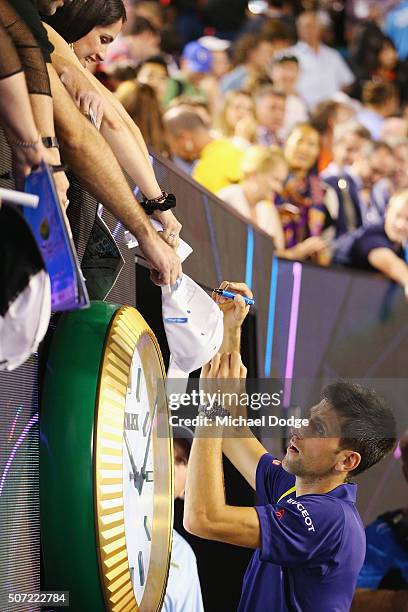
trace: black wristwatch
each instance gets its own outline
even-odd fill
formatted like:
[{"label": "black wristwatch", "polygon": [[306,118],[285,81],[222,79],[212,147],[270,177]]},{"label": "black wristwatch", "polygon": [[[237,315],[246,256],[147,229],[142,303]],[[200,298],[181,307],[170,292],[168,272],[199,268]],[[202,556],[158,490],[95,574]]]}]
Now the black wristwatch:
[{"label": "black wristwatch", "polygon": [[148,216],[153,214],[155,210],[166,211],[176,206],[176,198],[174,194],[169,194],[163,191],[159,197],[153,199],[149,199],[145,198],[141,201],[141,205]]},{"label": "black wristwatch", "polygon": [[47,148],[59,148],[59,143],[57,137],[53,136],[51,137],[42,137],[42,141],[43,145]]},{"label": "black wristwatch", "polygon": [[220,404],[218,402],[214,402],[213,406],[211,407],[203,405],[200,405],[198,409],[198,414],[204,416],[211,421],[215,421],[216,417],[222,418],[231,416],[230,411],[226,409]]}]

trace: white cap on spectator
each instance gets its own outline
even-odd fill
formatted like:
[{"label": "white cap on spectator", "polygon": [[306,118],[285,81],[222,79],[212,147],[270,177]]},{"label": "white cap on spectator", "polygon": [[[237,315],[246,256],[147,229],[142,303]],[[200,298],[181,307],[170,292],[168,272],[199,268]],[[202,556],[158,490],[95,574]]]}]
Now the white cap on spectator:
[{"label": "white cap on spectator", "polygon": [[211,52],[220,51],[225,51],[230,48],[232,42],[213,36],[204,36],[200,38],[199,37],[198,41],[201,45]]},{"label": "white cap on spectator", "polygon": [[172,357],[172,364],[181,371],[185,373],[190,373],[206,364],[218,351],[222,343],[223,335],[223,316],[219,307],[201,287],[184,273],[182,278],[177,287],[173,288],[168,286],[162,287],[162,309],[164,326],[169,347]]},{"label": "white cap on spectator", "polygon": [[51,312],[51,288],[49,276],[44,268],[44,263],[36,242],[26,222],[18,210],[4,204],[0,211],[0,276],[4,281],[3,285],[0,290],[0,370],[13,370],[22,364],[36,351],[48,328]]}]

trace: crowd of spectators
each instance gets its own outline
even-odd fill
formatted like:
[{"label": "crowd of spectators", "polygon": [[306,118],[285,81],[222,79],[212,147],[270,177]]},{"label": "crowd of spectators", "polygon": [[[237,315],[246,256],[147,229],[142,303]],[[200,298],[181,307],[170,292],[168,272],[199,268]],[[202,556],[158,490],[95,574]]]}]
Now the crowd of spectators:
[{"label": "crowd of spectators", "polygon": [[[400,26],[408,10],[404,2],[293,2],[274,0],[267,2],[230,2],[230,15],[225,2],[181,3],[138,2],[127,0],[128,22],[107,50],[104,62],[90,66],[123,104],[152,150],[165,156],[271,237],[280,256],[313,261],[322,265],[333,264],[380,270],[401,284],[408,294],[408,271],[404,262],[408,231],[408,151],[408,102],[407,77],[408,29]],[[386,217],[394,217],[398,232],[387,230]]]},{"label": "crowd of spectators", "polygon": [[[83,0],[42,0],[48,50],[41,49],[47,67],[42,78],[47,88],[51,82],[56,128],[64,150],[64,160],[119,219],[126,217],[122,203],[131,199],[124,185],[108,194],[112,180],[102,180],[109,161],[108,174],[119,180],[119,168],[102,142],[76,114],[67,121],[72,102],[88,117],[92,114],[102,135],[120,166],[150,199],[159,197],[160,189],[149,165],[145,143],[155,152],[163,155],[272,238],[279,256],[315,262],[378,269],[402,285],[408,296],[408,271],[404,261],[408,232],[408,106],[407,73],[408,35],[406,2],[368,0],[351,2],[269,0],[264,2],[209,0],[200,2],[117,0],[96,0],[91,5]],[[60,162],[58,149],[40,150],[41,142],[36,147],[14,147],[16,171],[19,157],[47,158]],[[65,201],[67,184],[64,174],[56,177],[61,200]],[[168,236],[178,236],[180,225],[168,215]],[[30,94],[32,68],[27,64],[25,71]],[[395,231],[387,229],[387,217],[394,218]],[[56,134],[52,125],[44,129],[49,137]],[[6,129],[12,115],[11,110],[3,123]],[[30,2],[13,0],[16,8]],[[49,103],[49,90],[41,97]],[[32,118],[38,123],[40,111]]]}]

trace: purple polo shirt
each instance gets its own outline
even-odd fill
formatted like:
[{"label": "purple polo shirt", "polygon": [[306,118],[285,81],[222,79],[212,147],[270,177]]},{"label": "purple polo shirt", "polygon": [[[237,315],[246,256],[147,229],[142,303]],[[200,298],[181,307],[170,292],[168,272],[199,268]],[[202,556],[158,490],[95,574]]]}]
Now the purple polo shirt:
[{"label": "purple polo shirt", "polygon": [[297,497],[294,491],[278,501],[281,496],[295,485],[295,477],[284,470],[279,462],[268,453],[261,457],[257,468],[256,490],[260,505],[256,507],[261,529],[261,548],[255,551],[246,572],[238,612],[349,612],[358,576],[364,561],[366,544],[364,528],[355,506],[357,486],[353,484],[342,484],[326,494],[309,494]]}]

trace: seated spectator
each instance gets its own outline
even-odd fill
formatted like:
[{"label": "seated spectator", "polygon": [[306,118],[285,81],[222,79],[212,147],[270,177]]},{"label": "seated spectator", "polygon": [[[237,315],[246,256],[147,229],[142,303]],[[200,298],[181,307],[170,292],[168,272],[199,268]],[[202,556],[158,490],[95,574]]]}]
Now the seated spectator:
[{"label": "seated spectator", "polygon": [[223,107],[219,115],[216,125],[221,136],[230,139],[235,146],[245,149],[251,144],[256,142],[257,121],[255,115],[255,105],[252,96],[248,93],[242,90],[235,90],[227,93],[225,97]]},{"label": "seated spectator", "polygon": [[286,95],[286,105],[284,123],[281,132],[281,138],[285,138],[296,124],[307,121],[308,116],[306,106],[297,93],[297,86],[299,75],[299,62],[296,56],[283,54],[275,57],[269,72],[269,74],[275,87]]},{"label": "seated spectator", "polygon": [[284,238],[282,226],[275,202],[276,195],[282,193],[284,183],[288,173],[288,168],[282,152],[278,147],[267,148],[258,145],[249,148],[244,154],[241,165],[243,180],[238,184],[229,186],[219,191],[217,195],[246,218],[249,222],[258,227],[271,236],[277,249],[284,249]]},{"label": "seated spectator", "polygon": [[380,140],[387,142],[392,141],[399,138],[408,138],[408,120],[401,117],[394,116],[388,118],[384,120],[381,130],[380,136]]},{"label": "seated spectator", "polygon": [[361,97],[361,84],[369,80],[377,83],[381,82],[390,83],[395,85],[401,103],[408,102],[408,62],[399,60],[396,49],[392,40],[384,36],[380,44],[373,50],[369,47],[361,50],[358,66],[356,66],[356,73],[358,76],[359,87],[353,90],[353,95]]},{"label": "seated spectator", "polygon": [[379,140],[381,135],[383,124],[386,118],[391,116],[396,112],[398,105],[397,93],[394,84],[386,83],[367,82],[363,88],[362,100],[364,107],[356,114],[356,120],[363,125],[370,131],[371,135],[374,140]]},{"label": "seated spectator", "polygon": [[129,19],[133,19],[136,17],[140,17],[144,18],[150,22],[159,32],[163,29],[165,20],[164,10],[162,5],[154,0],[147,0],[143,1],[138,1],[137,3],[131,2]]},{"label": "seated spectator", "polygon": [[258,122],[257,135],[257,139],[258,143],[265,146],[269,146],[275,144],[281,144],[280,135],[284,124],[286,108],[286,95],[272,85],[263,85],[255,94],[256,116]]},{"label": "seated spectator", "polygon": [[347,262],[350,266],[367,270],[375,270],[379,271],[402,286],[408,301],[408,266],[404,259],[404,248],[408,240],[408,191],[406,190],[394,195],[391,199],[385,215],[385,222],[370,225],[357,231],[351,244]]},{"label": "seated spectator", "polygon": [[[174,108],[182,108],[183,110],[187,110],[192,111],[198,114],[207,127],[212,128],[212,120],[208,103],[202,98],[188,96],[186,95],[181,95],[171,101],[168,106],[168,110]],[[217,135],[214,130],[214,135]]]},{"label": "seated spectator", "polygon": [[298,17],[297,24],[299,42],[288,51],[297,57],[300,63],[300,76],[298,86],[298,92],[309,108],[313,108],[317,103],[331,98],[335,93],[351,86],[355,79],[353,74],[339,53],[321,42],[322,30],[317,12],[310,10],[304,12]]},{"label": "seated spectator", "polygon": [[[283,193],[283,203],[280,208],[285,237],[286,248],[290,248],[310,237],[321,237],[324,231],[337,217],[337,202],[330,190],[323,184],[316,171],[316,166],[320,150],[320,144],[319,133],[310,124],[304,123],[295,127],[289,135],[284,149],[285,157],[288,163],[290,174]],[[322,240],[317,240],[316,245],[316,251],[322,250],[325,245]]]},{"label": "seated spectator", "polygon": [[212,66],[211,75],[218,81],[229,72],[232,68],[231,60],[228,51],[231,45],[230,41],[221,39],[214,36],[204,36],[197,40],[203,46],[212,54]]},{"label": "seated spectator", "polygon": [[371,142],[371,136],[369,131],[364,126],[353,120],[336,125],[333,134],[333,160],[325,170],[320,175],[326,180],[327,176],[339,175],[343,172],[348,170],[354,164],[356,160],[361,158],[367,145]]},{"label": "seated spectator", "polygon": [[408,5],[406,0],[398,2],[395,8],[388,13],[384,28],[385,33],[392,39],[398,51],[398,54],[401,60],[407,59],[408,55],[408,38],[407,21]]},{"label": "seated spectator", "polygon": [[160,32],[153,26],[151,22],[143,17],[136,16],[128,26],[126,35],[119,35],[114,44],[110,46],[104,61],[104,67],[108,68],[113,64],[119,61],[121,62],[125,61],[135,67],[144,59],[160,53]]},{"label": "seated spectator", "polygon": [[329,100],[317,104],[310,115],[310,119],[311,125],[320,133],[320,151],[318,163],[318,172],[320,173],[327,168],[333,159],[333,133],[338,120],[337,119],[340,104],[334,101]]},{"label": "seated spectator", "polygon": [[140,130],[147,145],[155,151],[166,157],[170,157],[170,150],[167,142],[166,137],[161,108],[155,91],[152,86],[134,81],[127,82],[126,90],[118,91],[116,94],[123,106]]},{"label": "seated spectator", "polygon": [[108,69],[102,70],[99,65],[95,75],[111,92],[116,92],[123,82],[131,81],[136,78],[136,69],[125,62],[119,62],[113,65]]},{"label": "seated spectator", "polygon": [[408,138],[400,138],[392,142],[392,145],[395,163],[394,178],[394,185],[397,191],[408,188]]},{"label": "seated spectator", "polygon": [[258,34],[249,34],[241,37],[236,43],[233,50],[233,60],[235,68],[221,79],[220,84],[220,89],[224,94],[231,90],[246,89],[248,81],[253,81],[263,76],[266,76],[266,68],[274,53],[274,46],[269,37]]},{"label": "seated spectator", "polygon": [[395,169],[395,165],[393,153],[391,147],[385,143],[381,142],[375,142],[367,152],[365,156],[357,158],[350,170],[358,184],[360,203],[363,219],[363,224],[366,225],[383,221],[385,212],[390,196],[393,191],[393,181]]},{"label": "seated spectator", "polygon": [[172,154],[191,165],[192,177],[209,190],[216,193],[225,187],[239,180],[241,176],[241,164],[243,152],[226,139],[213,139],[209,128],[197,113],[177,108],[166,111],[164,118],[166,127],[168,132],[169,142]]},{"label": "seated spectator", "polygon": [[210,52],[198,42],[194,41],[185,45],[180,61],[180,73],[169,80],[166,92],[164,98],[164,105],[167,106],[172,99],[181,95],[187,95],[193,97],[206,97],[205,91],[200,87],[205,77],[211,72],[212,66],[212,57]]},{"label": "seated spectator", "polygon": [[[391,612],[395,610],[406,610],[408,599],[408,508],[404,508],[387,512],[380,516],[372,523],[366,527],[366,554],[364,563],[357,581],[357,589],[353,599],[352,612],[365,612],[369,610],[373,612]],[[407,484],[408,482],[408,430],[400,440],[400,444],[403,474]]]},{"label": "seated spectator", "polygon": [[362,126],[356,123],[340,124],[334,131],[333,154],[333,162],[321,173],[321,177],[335,192],[338,199],[338,216],[336,222],[336,238],[356,229],[363,224],[363,212],[360,200],[360,183],[352,172],[352,166],[367,153],[371,151],[370,142],[370,133]]},{"label": "seated spectator", "polygon": [[168,85],[169,77],[169,73],[166,61],[162,56],[158,55],[145,58],[136,68],[136,78],[139,83],[148,85],[153,88],[160,103],[164,100]]}]

